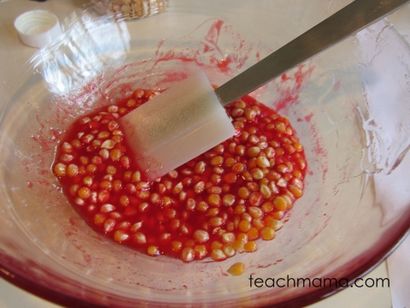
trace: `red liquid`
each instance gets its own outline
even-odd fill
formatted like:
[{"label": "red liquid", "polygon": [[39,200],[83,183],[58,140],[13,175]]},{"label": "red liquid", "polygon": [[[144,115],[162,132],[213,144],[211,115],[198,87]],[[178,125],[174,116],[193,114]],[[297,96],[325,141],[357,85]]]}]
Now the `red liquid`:
[{"label": "red liquid", "polygon": [[302,195],[306,164],[303,150],[288,120],[248,96],[226,107],[238,132],[237,135],[180,167],[175,171],[151,183],[146,182],[133,161],[132,155],[117,119],[148,100],[152,91],[137,90],[132,97],[119,101],[117,105],[109,106],[81,118],[72,125],[59,146],[53,168],[69,201],[95,230],[118,242],[154,256],[161,254],[178,257],[187,262],[209,256],[215,260],[222,260],[242,251],[251,252],[256,250],[256,239],[269,240],[273,239],[284,215]]}]

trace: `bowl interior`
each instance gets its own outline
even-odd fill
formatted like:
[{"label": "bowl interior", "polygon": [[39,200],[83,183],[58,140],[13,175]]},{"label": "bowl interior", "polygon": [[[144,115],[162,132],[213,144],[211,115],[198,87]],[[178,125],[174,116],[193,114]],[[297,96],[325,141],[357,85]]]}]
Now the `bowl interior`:
[{"label": "bowl interior", "polygon": [[[199,261],[188,264],[163,256],[153,258],[115,244],[94,232],[69,205],[50,170],[58,139],[73,119],[99,105],[108,104],[134,87],[164,88],[181,78],[184,64],[200,66],[216,86],[221,84],[321,18],[314,11],[315,4],[304,12],[298,6],[288,9],[284,2],[273,5],[263,2],[257,10],[259,22],[252,29],[246,25],[254,16],[245,0],[235,7],[211,1],[208,7],[199,7],[194,10],[172,5],[167,13],[129,24],[132,40],[125,66],[113,68],[90,80],[85,87],[73,95],[62,97],[51,96],[40,76],[28,74],[23,85],[2,111],[0,140],[1,152],[0,260],[6,268],[36,284],[71,297],[95,303],[204,303],[278,303],[292,300],[309,301],[328,293],[332,289],[290,288],[250,287],[249,278],[310,277],[352,278],[366,271],[386,254],[404,233],[409,224],[410,187],[402,179],[410,164],[406,151],[409,145],[409,121],[402,113],[408,111],[409,102],[405,80],[408,70],[397,64],[392,55],[400,54],[409,59],[409,49],[390,25],[382,34],[378,25],[327,50],[251,94],[265,104],[279,111],[290,119],[305,148],[308,164],[305,193],[288,215],[286,222],[273,241],[260,243],[258,251],[251,254],[241,254],[222,262]],[[384,100],[391,99],[400,112],[392,112],[374,92],[383,87],[383,75],[393,76],[399,85],[384,93]],[[240,277],[228,276],[226,272],[230,265],[239,261],[246,264],[246,272]],[[377,65],[381,62],[390,64],[390,69],[381,71]],[[281,32],[276,26],[285,21],[290,25]],[[388,129],[390,135],[381,134]]]}]

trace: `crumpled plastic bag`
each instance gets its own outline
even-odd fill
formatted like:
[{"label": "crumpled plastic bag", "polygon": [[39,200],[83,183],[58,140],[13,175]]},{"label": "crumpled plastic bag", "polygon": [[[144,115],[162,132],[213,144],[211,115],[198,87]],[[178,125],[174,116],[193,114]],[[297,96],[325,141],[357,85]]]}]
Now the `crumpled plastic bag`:
[{"label": "crumpled plastic bag", "polygon": [[30,62],[34,69],[42,75],[50,92],[56,95],[63,96],[78,90],[94,78],[110,68],[118,66],[124,62],[130,47],[130,37],[127,26],[124,19],[118,15],[107,13],[101,15],[96,13],[91,7],[78,12],[74,12],[64,20],[61,26],[63,31],[62,35],[57,38],[54,42],[37,51],[31,59]]}]

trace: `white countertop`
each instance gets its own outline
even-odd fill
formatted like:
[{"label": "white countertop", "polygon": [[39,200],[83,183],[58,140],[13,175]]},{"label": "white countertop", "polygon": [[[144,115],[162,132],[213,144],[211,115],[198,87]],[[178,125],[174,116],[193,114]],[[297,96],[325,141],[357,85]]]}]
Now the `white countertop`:
[{"label": "white countertop", "polygon": [[[13,22],[16,16],[25,11],[37,8],[45,8],[53,12],[61,18],[69,13],[75,7],[79,7],[86,1],[78,0],[50,0],[42,3],[25,0],[0,0],[0,92],[4,100],[8,99],[10,87],[18,87],[19,85],[14,83],[13,85],[7,84],[7,80],[17,80],[23,68],[21,64],[25,62],[33,53],[34,49],[22,45],[13,27]],[[326,307],[392,307],[392,302],[390,288],[349,288],[338,293],[322,301],[311,306],[315,308]],[[20,289],[1,279],[0,280],[0,307],[57,307],[57,306],[30,294]],[[402,10],[394,14],[391,19],[399,29],[402,35],[410,41],[410,4]],[[388,277],[387,263],[383,262],[375,269],[366,277],[383,278]],[[406,252],[410,253],[410,245],[406,244]],[[408,277],[409,270],[404,276]],[[7,63],[8,69],[4,69]]]}]

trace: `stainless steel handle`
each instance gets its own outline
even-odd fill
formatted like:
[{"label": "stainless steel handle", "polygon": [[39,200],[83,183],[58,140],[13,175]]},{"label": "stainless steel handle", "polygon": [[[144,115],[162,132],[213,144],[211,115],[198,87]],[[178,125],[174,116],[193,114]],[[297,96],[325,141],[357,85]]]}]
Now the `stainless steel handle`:
[{"label": "stainless steel handle", "polygon": [[251,92],[282,73],[349,36],[375,21],[409,1],[410,0],[356,0],[293,40],[269,55],[265,58],[238,75],[215,90],[223,105],[224,105]]}]

